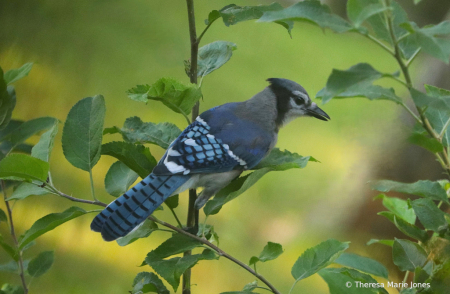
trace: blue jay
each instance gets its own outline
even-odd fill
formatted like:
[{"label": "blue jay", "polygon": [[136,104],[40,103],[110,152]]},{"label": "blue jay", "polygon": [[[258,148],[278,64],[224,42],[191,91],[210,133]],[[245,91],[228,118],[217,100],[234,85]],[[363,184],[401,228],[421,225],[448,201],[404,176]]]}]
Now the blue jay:
[{"label": "blue jay", "polygon": [[105,241],[111,241],[126,235],[146,219],[159,206],[169,197],[188,189],[200,187],[204,188],[195,203],[196,209],[200,209],[209,199],[244,171],[253,168],[268,154],[276,144],[279,129],[295,118],[303,116],[311,116],[325,121],[331,118],[312,101],[303,87],[288,79],[272,78],[268,80],[270,85],[247,101],[230,103],[215,107],[199,115],[193,123],[189,125],[169,147],[151,174],[120,197],[109,204],[91,223],[91,229],[96,232],[100,232]]}]

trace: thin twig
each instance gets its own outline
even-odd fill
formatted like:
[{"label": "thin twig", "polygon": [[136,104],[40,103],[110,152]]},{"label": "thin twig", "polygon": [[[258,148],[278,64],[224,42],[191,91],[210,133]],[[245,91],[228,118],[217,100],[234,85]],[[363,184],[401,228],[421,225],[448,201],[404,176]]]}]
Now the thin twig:
[{"label": "thin twig", "polygon": [[9,219],[10,229],[11,235],[16,248],[17,248],[19,271],[19,275],[21,279],[22,285],[24,292],[24,294],[27,294],[29,290],[28,289],[25,278],[23,262],[22,254],[22,250],[19,249],[19,246],[17,238],[15,232],[14,224],[12,215],[12,211],[8,201],[5,199],[7,199],[6,190],[5,184],[3,180],[1,180],[1,187],[3,191],[4,200],[6,206]]}]

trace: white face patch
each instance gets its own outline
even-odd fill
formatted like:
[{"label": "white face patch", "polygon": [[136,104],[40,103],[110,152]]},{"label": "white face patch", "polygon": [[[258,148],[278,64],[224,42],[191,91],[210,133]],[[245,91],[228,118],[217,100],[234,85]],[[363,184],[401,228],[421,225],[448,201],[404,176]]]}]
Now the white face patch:
[{"label": "white face patch", "polygon": [[283,126],[287,125],[290,122],[296,118],[303,116],[307,114],[306,107],[308,107],[304,104],[299,105],[295,103],[294,99],[298,99],[296,98],[291,97],[290,100],[290,108],[286,113],[283,120],[282,125]]}]

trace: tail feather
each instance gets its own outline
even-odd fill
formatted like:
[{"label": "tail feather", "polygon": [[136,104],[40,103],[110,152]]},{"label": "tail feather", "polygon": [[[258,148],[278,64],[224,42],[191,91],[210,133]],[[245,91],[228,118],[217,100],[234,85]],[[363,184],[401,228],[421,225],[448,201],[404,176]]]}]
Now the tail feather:
[{"label": "tail feather", "polygon": [[97,232],[101,232],[102,236],[105,241],[111,241],[126,235],[142,222],[174,192],[179,187],[191,177],[182,175],[168,176],[156,176],[151,174],[139,183],[107,206],[101,213],[96,216],[91,224],[91,229]]}]

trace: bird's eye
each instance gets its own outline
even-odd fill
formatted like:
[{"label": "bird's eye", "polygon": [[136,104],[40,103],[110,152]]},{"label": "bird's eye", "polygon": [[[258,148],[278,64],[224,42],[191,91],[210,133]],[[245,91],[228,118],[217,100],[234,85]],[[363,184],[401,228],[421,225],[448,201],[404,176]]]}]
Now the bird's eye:
[{"label": "bird's eye", "polygon": [[294,97],[292,98],[297,105],[304,105],[305,103],[304,99],[299,97]]}]

